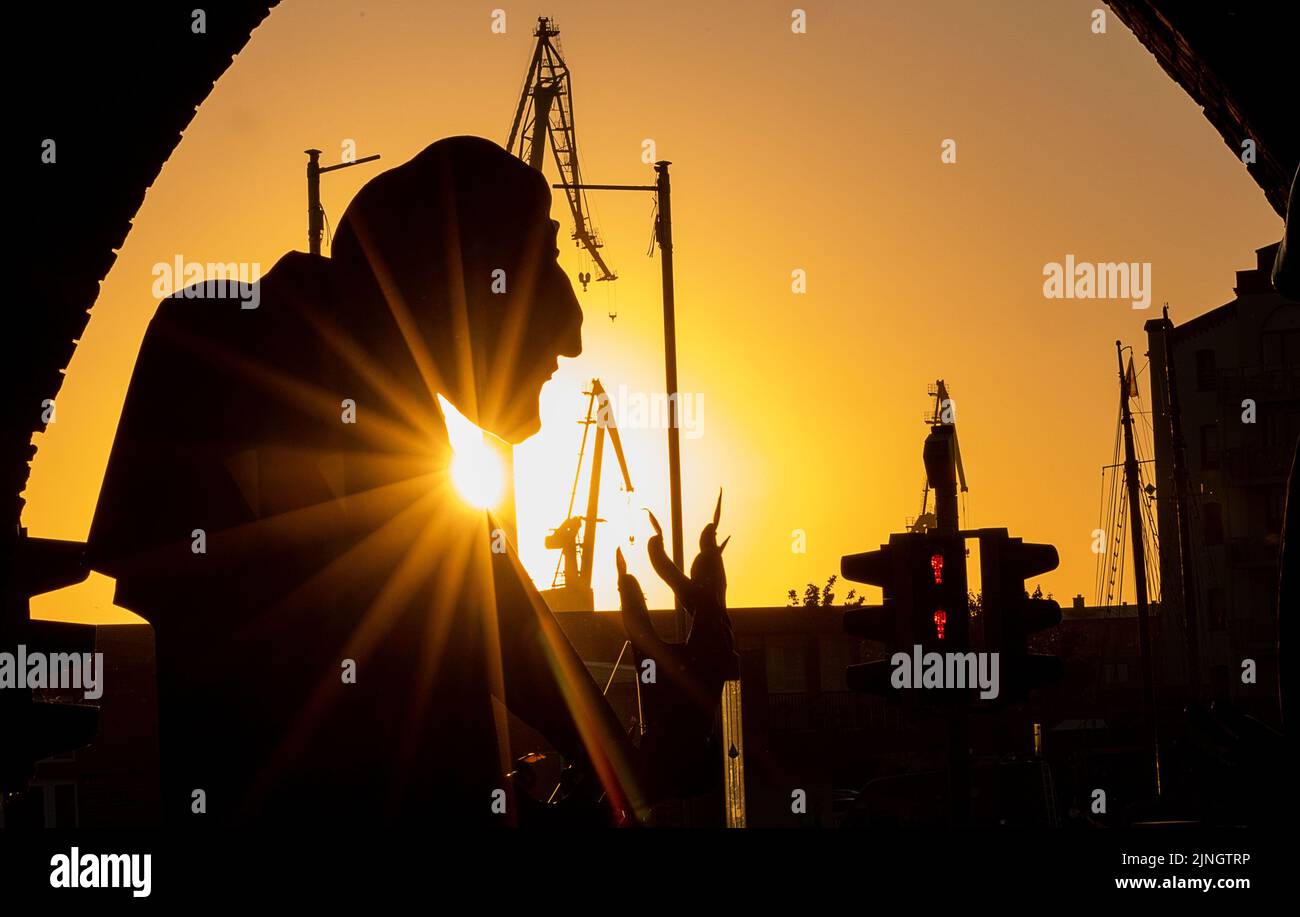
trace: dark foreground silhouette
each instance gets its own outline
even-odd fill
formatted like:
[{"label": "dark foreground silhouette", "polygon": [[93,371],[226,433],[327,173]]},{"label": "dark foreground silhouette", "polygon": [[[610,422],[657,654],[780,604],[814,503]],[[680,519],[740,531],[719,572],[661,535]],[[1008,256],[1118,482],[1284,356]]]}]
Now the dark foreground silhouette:
[{"label": "dark foreground silhouette", "polygon": [[646,549],[656,573],[667,582],[691,621],[685,642],[679,644],[666,642],[655,632],[639,582],[629,574],[620,550],[617,555],[622,619],[634,651],[638,674],[645,680],[647,659],[654,664],[654,682],[641,686],[642,704],[646,728],[639,747],[643,765],[644,789],[653,797],[700,794],[715,788],[722,760],[721,734],[714,716],[725,680],[739,678],[739,658],[734,649],[734,637],[726,606],[726,577],[721,555],[728,541],[718,544],[717,531],[721,513],[721,495],[713,519],[700,534],[699,551],[687,578],[667,556],[658,522],[651,516],[657,534],[650,538]]},{"label": "dark foreground silhouette", "polygon": [[562,357],[580,353],[581,310],[559,265],[545,178],[486,140],[465,137],[443,140],[363,187],[340,222],[329,259],[290,252],[261,279],[258,309],[244,309],[237,298],[164,299],[146,334],[130,386],[90,535],[93,565],[117,579],[117,602],[149,620],[157,637],[164,818],[196,824],[245,820],[407,819],[428,823],[513,823],[516,806],[498,800],[516,749],[508,748],[503,705],[539,730],[581,774],[582,795],[617,821],[635,819],[651,798],[645,766],[510,550],[496,552],[493,524],[454,495],[448,475],[449,445],[435,395],[441,392],[479,426],[515,443],[538,430],[537,395]]}]

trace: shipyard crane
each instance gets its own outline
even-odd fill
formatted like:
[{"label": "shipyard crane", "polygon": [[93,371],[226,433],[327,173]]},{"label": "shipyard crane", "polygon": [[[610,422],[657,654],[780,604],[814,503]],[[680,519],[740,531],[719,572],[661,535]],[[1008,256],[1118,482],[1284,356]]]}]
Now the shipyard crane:
[{"label": "shipyard crane", "polygon": [[[605,261],[600,251],[603,245],[593,225],[581,178],[578,158],[570,71],[561,54],[558,41],[559,31],[552,19],[540,16],[534,33],[537,41],[506,145],[507,150],[537,170],[542,171],[548,140],[573,219],[574,227],[571,238],[587,252],[598,271],[595,281],[611,281],[618,278]],[[592,279],[590,272],[578,274],[584,290]]]},{"label": "shipyard crane", "polygon": [[[615,424],[608,397],[599,379],[593,379],[589,390],[586,417],[580,422],[584,428],[573,486],[564,522],[545,538],[545,547],[562,551],[551,588],[541,593],[553,611],[594,611],[594,594],[591,586],[596,538],[597,524],[604,521],[598,517],[599,499],[605,440],[607,434],[618,461],[625,488],[630,493],[633,489],[619,433]],[[592,458],[586,512],[582,517],[573,514],[590,432],[593,425],[596,429]]]},{"label": "shipyard crane", "polygon": [[[946,426],[951,428],[952,455],[961,494],[967,493],[968,489],[956,434],[955,411],[944,381],[940,379],[928,388],[927,394],[935,400],[932,412],[924,420],[933,428]],[[926,531],[936,526],[936,515],[928,511],[930,483],[928,476],[923,487],[921,512],[909,528],[914,531]]]}]

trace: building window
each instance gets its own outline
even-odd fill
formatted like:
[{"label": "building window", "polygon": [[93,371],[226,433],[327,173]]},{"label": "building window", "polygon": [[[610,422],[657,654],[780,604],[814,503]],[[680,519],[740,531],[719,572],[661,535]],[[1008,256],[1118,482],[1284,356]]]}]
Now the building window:
[{"label": "building window", "polygon": [[785,637],[775,637],[768,640],[766,651],[766,659],[768,690],[773,693],[802,693],[808,690],[807,656],[802,639]]},{"label": "building window", "polygon": [[1222,510],[1222,505],[1218,503],[1207,503],[1202,506],[1204,542],[1206,546],[1222,546],[1224,539],[1224,534]]},{"label": "building window", "polygon": [[1292,303],[1288,303],[1279,306],[1266,320],[1261,331],[1261,361],[1266,367],[1291,367],[1300,366],[1300,307]]},{"label": "building window", "polygon": [[1217,387],[1217,365],[1215,351],[1207,349],[1196,350],[1197,388],[1199,392],[1214,391]]},{"label": "building window", "polygon": [[841,636],[819,639],[819,651],[821,667],[821,690],[826,691],[847,691],[845,673],[848,666],[853,663],[852,654],[852,645]]},{"label": "building window", "polygon": [[1287,458],[1288,467],[1291,452],[1300,436],[1300,411],[1288,411],[1284,413],[1279,409],[1265,410],[1260,417],[1265,447],[1281,448],[1288,453]]},{"label": "building window", "polygon": [[1200,432],[1201,466],[1202,470],[1218,470],[1220,466],[1220,446],[1219,429],[1217,424],[1207,424],[1202,426]]}]

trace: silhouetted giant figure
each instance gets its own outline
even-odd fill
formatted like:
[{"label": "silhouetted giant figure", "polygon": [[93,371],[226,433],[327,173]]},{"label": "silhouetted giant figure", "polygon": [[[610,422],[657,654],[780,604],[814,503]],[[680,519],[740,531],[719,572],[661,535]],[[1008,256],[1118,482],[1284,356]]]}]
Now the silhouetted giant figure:
[{"label": "silhouetted giant figure", "polygon": [[563,357],[579,354],[582,315],[569,282],[559,267],[546,179],[488,141],[462,136],[441,141],[362,188],[338,225],[330,259],[290,252],[260,280],[260,306],[246,310],[236,298],[166,298],[150,325],[134,371],[89,539],[95,566],[117,579],[117,602],[147,618],[156,632],[165,817],[196,824],[245,820],[410,819],[430,824],[511,822],[493,803],[512,758],[497,697],[600,781],[614,811],[639,805],[625,733],[518,565],[479,511],[470,511],[450,488],[448,440],[435,395],[440,392],[476,424],[516,443],[539,429],[538,394]]}]

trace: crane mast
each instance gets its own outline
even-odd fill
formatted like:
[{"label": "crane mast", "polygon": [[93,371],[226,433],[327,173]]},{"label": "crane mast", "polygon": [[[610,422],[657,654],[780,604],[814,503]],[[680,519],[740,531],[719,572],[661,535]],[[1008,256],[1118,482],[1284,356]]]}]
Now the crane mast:
[{"label": "crane mast", "polygon": [[[950,428],[951,459],[954,466],[960,494],[968,493],[968,488],[956,433],[955,414],[944,380],[940,379],[928,389],[928,395],[935,399],[932,412],[924,419],[933,429]],[[931,483],[928,474],[923,487],[922,505],[920,513],[910,527],[913,531],[925,531],[937,525],[936,514],[928,512]]]},{"label": "crane mast", "polygon": [[[631,492],[633,488],[619,433],[610,409],[608,396],[599,380],[592,379],[586,415],[578,462],[565,521],[546,537],[545,547],[562,551],[551,588],[542,593],[553,611],[594,610],[594,597],[591,584],[598,522],[605,521],[598,517],[599,498],[606,435],[614,450],[626,491]],[[583,516],[573,515],[589,434],[594,424],[595,432],[586,508]]]},{"label": "crane mast", "polygon": [[[603,245],[592,223],[585,193],[582,189],[577,147],[570,71],[561,54],[558,44],[559,31],[549,17],[540,17],[534,33],[537,41],[506,145],[507,150],[537,170],[542,171],[549,139],[549,143],[574,224],[571,238],[587,251],[599,273],[594,279],[598,281],[612,281],[617,277],[606,263],[600,251]],[[591,274],[580,275],[584,289]]]}]

